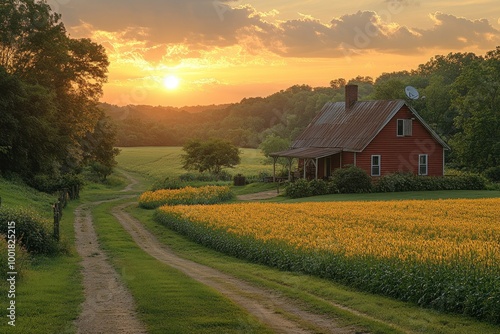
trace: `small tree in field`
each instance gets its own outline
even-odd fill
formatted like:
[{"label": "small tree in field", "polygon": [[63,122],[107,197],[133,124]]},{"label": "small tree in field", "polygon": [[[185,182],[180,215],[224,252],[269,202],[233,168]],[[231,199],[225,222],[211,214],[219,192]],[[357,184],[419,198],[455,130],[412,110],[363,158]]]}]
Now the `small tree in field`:
[{"label": "small tree in field", "polygon": [[183,150],[187,153],[182,156],[183,164],[183,168],[189,170],[196,170],[200,172],[207,171],[215,175],[220,174],[223,168],[233,168],[240,163],[240,150],[230,142],[219,139],[212,139],[204,141],[197,139],[193,139],[184,145]]}]

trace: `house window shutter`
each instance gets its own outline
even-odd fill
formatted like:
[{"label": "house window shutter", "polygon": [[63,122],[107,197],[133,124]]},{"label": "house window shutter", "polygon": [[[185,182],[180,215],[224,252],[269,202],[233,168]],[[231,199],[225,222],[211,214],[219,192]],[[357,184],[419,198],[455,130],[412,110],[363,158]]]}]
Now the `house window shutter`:
[{"label": "house window shutter", "polygon": [[404,122],[404,136],[412,136],[412,119],[405,119]]}]

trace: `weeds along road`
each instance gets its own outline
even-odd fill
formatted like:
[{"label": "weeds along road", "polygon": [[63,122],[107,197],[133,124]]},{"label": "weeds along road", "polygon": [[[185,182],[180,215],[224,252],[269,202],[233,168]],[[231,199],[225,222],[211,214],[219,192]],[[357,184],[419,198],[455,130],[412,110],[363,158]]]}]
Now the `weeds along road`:
[{"label": "weeds along road", "polygon": [[[160,262],[178,270],[195,280],[214,289],[250,314],[276,333],[363,333],[359,328],[347,327],[338,324],[335,320],[324,315],[313,313],[304,309],[295,301],[284,297],[276,292],[252,285],[242,280],[215,269],[178,256],[145,228],[143,224],[124,210],[127,206],[136,205],[134,197],[120,192],[115,200],[131,199],[125,203],[113,206],[111,212],[140,248]],[[78,333],[147,333],[138,319],[133,298],[121,281],[104,252],[100,249],[94,228],[90,208],[105,202],[85,203],[76,210],[75,228],[78,253],[82,258],[85,298],[81,314],[76,323]],[[123,172],[130,183],[126,191],[132,190],[139,183],[130,174]]]}]

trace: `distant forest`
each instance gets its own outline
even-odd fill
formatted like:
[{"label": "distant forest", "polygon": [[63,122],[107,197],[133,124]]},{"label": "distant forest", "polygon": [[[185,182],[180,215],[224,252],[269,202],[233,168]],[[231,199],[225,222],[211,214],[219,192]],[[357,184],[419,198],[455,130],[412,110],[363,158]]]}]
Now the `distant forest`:
[{"label": "distant forest", "polygon": [[176,108],[131,105],[122,107],[103,104],[105,111],[114,121],[118,130],[118,146],[178,146],[193,138],[206,139],[215,137],[225,139],[240,147],[256,148],[270,136],[291,140],[299,134],[328,101],[343,101],[345,84],[359,84],[359,100],[407,99],[404,90],[407,85],[415,86],[420,93],[421,99],[408,101],[424,118],[454,149],[448,158],[458,166],[464,166],[477,170],[500,165],[500,46],[483,56],[479,56],[472,53],[453,53],[435,56],[415,69],[383,74],[376,79],[361,76],[348,80],[341,78],[333,79],[328,87],[313,87],[306,85],[296,85],[266,97],[245,98],[239,103],[217,106]]}]

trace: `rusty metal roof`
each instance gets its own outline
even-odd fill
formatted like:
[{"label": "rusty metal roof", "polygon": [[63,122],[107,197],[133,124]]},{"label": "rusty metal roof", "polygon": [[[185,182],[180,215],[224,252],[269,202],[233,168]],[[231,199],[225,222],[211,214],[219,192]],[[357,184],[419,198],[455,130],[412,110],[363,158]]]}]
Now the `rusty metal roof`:
[{"label": "rusty metal roof", "polygon": [[437,141],[446,149],[451,149],[411,106],[407,105],[404,100],[381,100],[377,101],[357,101],[346,111],[345,102],[328,102],[311,122],[301,135],[297,137],[289,150],[280,152],[272,153],[271,156],[278,157],[313,158],[320,158],[336,154],[342,151],[362,152],[403,106],[407,106],[413,114]]},{"label": "rusty metal roof", "polygon": [[342,150],[339,148],[327,148],[307,147],[302,148],[297,148],[279,152],[271,153],[270,156],[277,157],[287,157],[304,159],[321,158],[333,155],[341,152]]},{"label": "rusty metal roof", "polygon": [[357,101],[350,109],[346,110],[344,102],[328,102],[312,121],[305,130],[293,143],[291,148],[312,147],[328,147],[341,148],[348,151],[360,152],[367,146],[401,108],[405,104],[405,100],[392,100],[388,101]]}]

